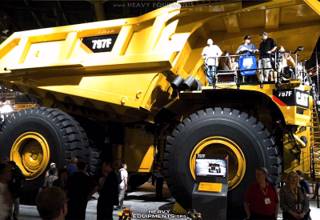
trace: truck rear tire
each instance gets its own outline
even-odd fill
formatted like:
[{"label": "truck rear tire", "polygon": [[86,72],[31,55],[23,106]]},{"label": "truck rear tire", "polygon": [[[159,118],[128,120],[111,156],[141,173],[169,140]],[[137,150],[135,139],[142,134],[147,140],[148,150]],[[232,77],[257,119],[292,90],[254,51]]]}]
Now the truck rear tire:
[{"label": "truck rear tire", "polygon": [[229,155],[229,185],[228,202],[232,207],[237,206],[242,206],[245,191],[249,185],[255,178],[255,168],[262,166],[266,167],[270,173],[270,177],[273,182],[278,182],[281,169],[281,162],[277,147],[273,138],[264,126],[252,116],[234,109],[224,108],[209,108],[204,110],[200,110],[186,118],[178,125],[167,139],[164,161],[164,174],[171,192],[177,201],[185,208],[191,208],[192,194],[193,187],[195,180],[195,160],[196,154],[201,153],[212,155]]},{"label": "truck rear tire", "polygon": [[69,159],[75,157],[89,163],[89,144],[87,136],[85,132],[79,124],[69,115],[57,109],[41,107],[41,108],[23,110],[12,114],[5,120],[0,137],[0,150],[1,156],[15,161],[26,178],[26,182],[23,190],[25,197],[29,197],[36,192],[43,183],[45,173],[50,163],[55,162],[58,169],[64,167]]}]

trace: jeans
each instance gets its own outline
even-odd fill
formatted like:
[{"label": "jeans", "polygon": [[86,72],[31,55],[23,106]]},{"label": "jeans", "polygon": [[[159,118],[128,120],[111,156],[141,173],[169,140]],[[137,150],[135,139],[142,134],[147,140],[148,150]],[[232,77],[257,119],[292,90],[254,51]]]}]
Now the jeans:
[{"label": "jeans", "polygon": [[14,220],[18,219],[19,214],[19,210],[20,200],[19,198],[15,198],[13,201],[12,212],[12,219]]},{"label": "jeans", "polygon": [[210,65],[206,66],[206,74],[209,85],[211,85],[215,84],[216,80],[215,79],[215,75],[217,70],[217,66],[213,66]]},{"label": "jeans", "polygon": [[126,191],[125,187],[124,189],[120,189],[119,192],[119,205],[121,209],[123,206],[123,202],[125,197]]}]

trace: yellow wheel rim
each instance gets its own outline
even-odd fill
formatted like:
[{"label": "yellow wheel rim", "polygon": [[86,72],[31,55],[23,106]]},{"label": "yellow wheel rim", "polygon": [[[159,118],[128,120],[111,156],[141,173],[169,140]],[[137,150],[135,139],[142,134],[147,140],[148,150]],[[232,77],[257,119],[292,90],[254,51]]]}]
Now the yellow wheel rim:
[{"label": "yellow wheel rim", "polygon": [[26,179],[31,180],[36,178],[40,176],[46,169],[50,159],[50,149],[48,144],[45,138],[40,134],[36,132],[25,132],[18,137],[13,144],[11,149],[10,156],[10,160],[14,160],[19,168],[20,168]]},{"label": "yellow wheel rim", "polygon": [[241,183],[246,171],[246,160],[244,155],[240,147],[236,143],[229,139],[225,137],[219,136],[213,136],[206,138],[199,142],[194,148],[190,156],[189,162],[190,172],[195,180],[195,163],[197,154],[205,154],[211,156],[228,156],[229,160],[228,161],[229,163],[228,168],[229,176],[228,180],[229,190],[234,188]]}]

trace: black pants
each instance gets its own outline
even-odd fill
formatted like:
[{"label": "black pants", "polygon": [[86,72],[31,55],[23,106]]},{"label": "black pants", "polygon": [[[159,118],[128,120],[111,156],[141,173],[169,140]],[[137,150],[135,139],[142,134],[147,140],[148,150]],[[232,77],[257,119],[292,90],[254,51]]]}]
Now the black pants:
[{"label": "black pants", "polygon": [[156,198],[158,199],[162,199],[163,195],[163,188],[164,178],[162,177],[160,177],[156,179]]},{"label": "black pants", "polygon": [[104,202],[98,201],[97,208],[97,220],[113,220],[113,204],[111,203]]},{"label": "black pants", "polygon": [[250,220],[276,220],[276,218],[273,214],[272,216],[260,215],[256,214],[252,214],[252,217],[251,215]]},{"label": "black pants", "polygon": [[[298,220],[296,218],[291,215],[291,214],[287,212],[283,212],[283,220]],[[299,220],[308,220],[309,218],[309,213],[308,213],[301,219]]]},{"label": "black pants", "polygon": [[86,210],[87,204],[87,200],[83,199],[70,199],[68,203],[68,212],[66,218],[66,220],[85,220]]}]

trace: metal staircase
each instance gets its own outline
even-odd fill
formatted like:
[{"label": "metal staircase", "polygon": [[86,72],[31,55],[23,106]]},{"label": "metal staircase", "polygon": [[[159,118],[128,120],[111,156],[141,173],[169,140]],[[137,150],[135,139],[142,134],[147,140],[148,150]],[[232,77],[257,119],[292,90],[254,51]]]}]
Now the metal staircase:
[{"label": "metal staircase", "polygon": [[[313,99],[313,103],[312,120],[310,145],[311,153],[310,151],[311,159],[310,163],[311,165],[311,176],[315,182],[320,180],[320,127],[319,112],[318,105],[319,101],[320,79],[319,70],[318,53],[316,48],[315,52],[316,56],[316,64],[315,68],[316,68],[315,74],[316,78],[313,84],[310,75],[309,77],[312,87],[312,91],[311,89]],[[316,199],[319,201],[319,198]]]},{"label": "metal staircase", "polygon": [[317,99],[314,99],[312,117],[311,137],[310,141],[312,142],[310,143],[311,149],[311,176],[316,180],[320,180],[320,123],[318,111],[317,106]]},{"label": "metal staircase", "polygon": [[[313,84],[312,88],[313,104],[312,119],[310,145],[310,150],[311,162],[310,160],[311,168],[311,176],[313,180],[313,182],[317,184],[320,180],[320,124],[319,115],[318,104],[319,98],[317,90],[315,85]],[[320,208],[319,193],[315,192],[315,196],[317,203],[317,207]],[[318,191],[318,185],[316,185],[315,190]]]}]

